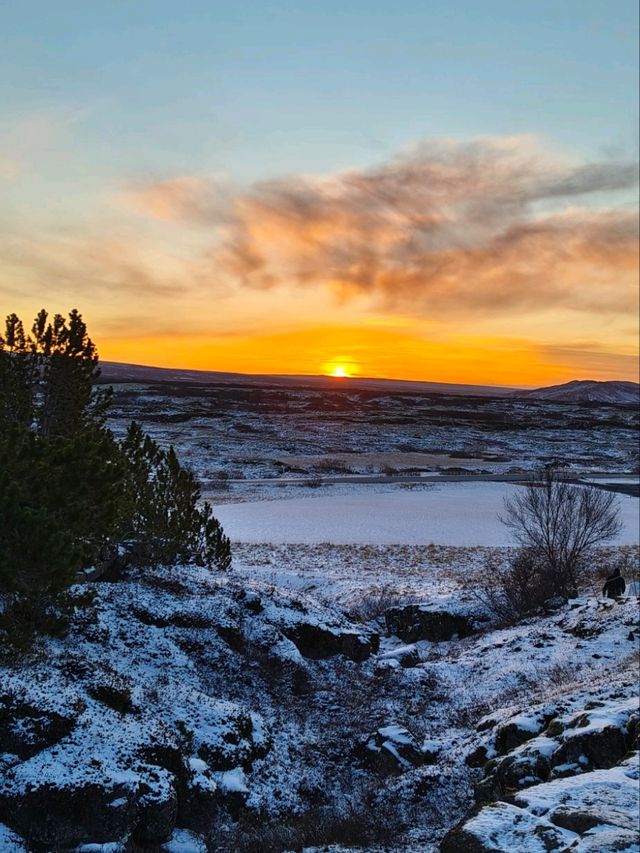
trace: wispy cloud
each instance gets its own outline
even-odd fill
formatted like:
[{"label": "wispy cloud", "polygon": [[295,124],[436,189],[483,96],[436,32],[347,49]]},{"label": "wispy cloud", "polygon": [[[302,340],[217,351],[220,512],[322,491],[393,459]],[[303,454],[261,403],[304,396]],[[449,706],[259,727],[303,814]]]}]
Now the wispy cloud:
[{"label": "wispy cloud", "polygon": [[162,254],[158,246],[150,246],[133,237],[128,240],[67,229],[32,234],[6,230],[0,242],[2,256],[3,274],[0,280],[0,291],[11,293],[18,287],[28,288],[35,296],[47,296],[52,292],[82,300],[109,297],[119,298],[126,294],[138,296],[174,298],[187,288],[188,276],[185,264],[177,264],[174,258]]},{"label": "wispy cloud", "polygon": [[216,230],[208,256],[211,270],[222,272],[249,287],[267,288],[282,284],[304,287],[329,286],[338,296],[369,295],[382,304],[423,313],[516,311],[561,306],[582,310],[630,311],[634,305],[637,220],[635,212],[623,207],[596,207],[587,196],[632,188],[637,181],[637,164],[617,161],[576,163],[544,151],[529,137],[479,139],[468,142],[425,142],[377,167],[320,177],[295,176],[261,183],[234,193],[218,182],[190,177],[138,185],[129,188],[130,199],[147,214],[167,220],[181,220]]},{"label": "wispy cloud", "polygon": [[133,209],[157,219],[169,222],[183,220],[208,223],[208,224],[224,222],[228,214],[232,198],[230,188],[221,182],[213,179],[193,176],[180,176],[157,181],[136,181],[124,190],[120,195]]}]

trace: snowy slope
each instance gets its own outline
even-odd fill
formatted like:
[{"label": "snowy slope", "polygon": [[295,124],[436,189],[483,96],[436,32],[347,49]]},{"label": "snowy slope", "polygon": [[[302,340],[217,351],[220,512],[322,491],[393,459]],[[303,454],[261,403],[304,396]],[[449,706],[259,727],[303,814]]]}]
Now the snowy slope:
[{"label": "snowy slope", "polygon": [[638,405],[640,401],[640,385],[634,382],[616,381],[574,380],[564,384],[541,388],[526,392],[516,392],[514,396],[554,401],[579,402],[595,402],[613,404]]},{"label": "snowy slope", "polygon": [[[0,839],[10,853],[25,853],[19,836],[29,835],[57,853],[93,843],[110,846],[78,848],[85,853],[123,853],[126,838],[167,853],[254,853],[258,850],[325,849],[348,832],[360,850],[394,853],[434,853],[447,830],[468,812],[481,771],[466,766],[466,757],[480,746],[494,749],[500,728],[515,725],[532,737],[531,748],[546,749],[534,705],[543,702],[569,733],[599,736],[610,719],[619,728],[633,711],[637,687],[638,612],[636,599],[617,603],[582,597],[561,611],[501,630],[486,628],[462,639],[407,644],[395,636],[384,636],[383,622],[357,624],[315,598],[251,578],[247,572],[220,577],[192,566],[134,572],[120,580],[76,587],[79,597],[91,588],[96,600],[77,609],[68,637],[43,641],[30,659],[0,666],[0,825]],[[568,794],[561,785],[522,790],[510,813],[538,828],[535,808],[555,808]],[[455,563],[440,574],[439,597],[449,591],[448,609],[460,605]],[[635,812],[636,800],[626,790],[615,816],[618,825]],[[500,830],[505,844],[511,831],[501,809],[487,831]],[[587,798],[592,780],[585,774],[580,783]],[[572,725],[587,712],[589,725]],[[379,653],[371,632],[379,633]]]}]

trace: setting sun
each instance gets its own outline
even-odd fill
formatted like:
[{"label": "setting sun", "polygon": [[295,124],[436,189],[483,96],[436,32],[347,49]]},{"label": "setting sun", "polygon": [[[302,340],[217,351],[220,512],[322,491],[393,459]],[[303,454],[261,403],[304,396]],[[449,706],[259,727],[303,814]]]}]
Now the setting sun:
[{"label": "setting sun", "polygon": [[336,378],[350,378],[358,373],[358,366],[348,359],[342,358],[336,358],[327,362],[323,365],[322,372],[324,375]]},{"label": "setting sun", "polygon": [[344,378],[348,378],[350,375],[345,366],[339,365],[334,367],[330,375],[334,377]]}]

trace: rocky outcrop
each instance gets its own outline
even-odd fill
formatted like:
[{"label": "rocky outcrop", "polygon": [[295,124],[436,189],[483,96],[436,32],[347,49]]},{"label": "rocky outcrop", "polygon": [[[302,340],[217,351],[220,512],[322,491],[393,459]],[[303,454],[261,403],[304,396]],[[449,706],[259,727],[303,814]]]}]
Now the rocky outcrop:
[{"label": "rocky outcrop", "polygon": [[79,713],[82,709],[82,703],[79,698],[67,700],[63,703],[53,703],[35,695],[31,695],[25,688],[20,687],[14,690],[6,689],[0,696],[0,753],[14,755],[21,759],[27,759],[66,736],[73,728]]},{"label": "rocky outcrop", "polygon": [[385,616],[386,628],[389,633],[398,637],[406,643],[412,643],[422,640],[437,642],[449,640],[455,636],[466,637],[473,633],[475,629],[473,614],[467,611],[455,610],[447,606],[415,604],[399,607],[394,607],[386,611]]},{"label": "rocky outcrop", "polygon": [[282,628],[282,633],[293,642],[302,655],[306,658],[314,660],[321,660],[341,654],[354,661],[364,661],[377,650],[377,635],[367,636],[353,630],[328,627],[313,621],[306,622],[300,621],[293,625],[289,625]]},{"label": "rocky outcrop", "polygon": [[[341,611],[308,598],[258,584],[243,589],[198,567],[134,570],[114,583],[95,583],[93,603],[72,622],[69,636],[24,668],[0,667],[0,823],[42,849],[68,851],[84,844],[121,843],[160,846],[173,836],[176,827],[205,835],[231,825],[243,811],[254,785],[266,785],[263,775],[258,783],[254,764],[267,759],[273,747],[280,696],[307,695],[319,670],[310,661],[340,656],[351,673],[378,648],[378,636],[353,624]],[[269,710],[270,724],[252,708],[254,704]],[[398,742],[398,754],[404,761],[411,751]],[[280,736],[280,758],[288,735]]]},{"label": "rocky outcrop", "polygon": [[367,765],[377,772],[386,775],[398,775],[419,766],[425,764],[425,756],[413,735],[404,727],[396,724],[392,724],[378,729],[370,735],[366,739],[357,749],[357,753]]},{"label": "rocky outcrop", "polygon": [[637,850],[638,778],[638,753],[614,768],[589,772],[577,777],[556,780],[532,786],[517,795],[512,802],[497,802],[476,809],[445,836],[440,847],[442,853],[512,853],[517,850],[523,853],[546,853],[552,851],[579,853],[615,853]]},{"label": "rocky outcrop", "polygon": [[591,697],[582,707],[540,706],[498,722],[490,719],[479,724],[480,731],[489,733],[484,742],[469,755],[466,763],[477,767],[485,757],[484,778],[476,785],[475,794],[479,805],[444,838],[440,848],[445,853],[491,852],[574,850],[578,853],[626,850],[634,829],[630,815],[636,814],[639,806],[638,779],[640,775],[637,753],[631,755],[638,724],[637,700],[629,683],[624,690],[601,691],[600,698]]},{"label": "rocky outcrop", "polygon": [[378,660],[378,667],[381,672],[389,665],[405,668],[412,668],[418,665],[421,661],[419,650],[415,644],[401,646],[379,655]]},{"label": "rocky outcrop", "polygon": [[76,846],[90,839],[96,844],[131,835],[137,823],[136,782],[133,778],[122,782],[115,774],[104,773],[101,779],[80,769],[70,778],[45,773],[41,766],[34,775],[32,766],[21,765],[7,774],[0,789],[0,812],[8,825],[38,844],[63,849]]},{"label": "rocky outcrop", "polygon": [[507,803],[499,802],[478,810],[447,833],[440,846],[441,853],[523,853],[550,853],[567,850],[567,833],[545,820],[525,812]]}]

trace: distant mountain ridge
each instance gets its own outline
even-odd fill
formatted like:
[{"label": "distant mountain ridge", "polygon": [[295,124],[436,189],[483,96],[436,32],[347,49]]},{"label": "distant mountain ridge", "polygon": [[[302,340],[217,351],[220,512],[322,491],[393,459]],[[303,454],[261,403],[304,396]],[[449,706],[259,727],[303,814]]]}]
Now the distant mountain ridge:
[{"label": "distant mountain ridge", "polygon": [[214,371],[166,368],[113,362],[101,362],[101,383],[136,383],[157,382],[236,385],[247,385],[256,387],[291,387],[333,390],[337,389],[377,391],[381,393],[400,393],[439,394],[455,396],[509,397],[517,390],[513,386],[506,387],[362,377],[339,378],[322,375],[305,375],[249,374]]},{"label": "distant mountain ridge", "polygon": [[594,402],[618,404],[637,404],[640,400],[640,384],[632,382],[616,381],[574,380],[564,384],[529,390],[507,387],[361,377],[341,378],[319,375],[246,374],[242,373],[158,367],[114,362],[101,362],[102,375],[100,381],[106,383],[152,383],[156,382],[235,385],[245,385],[263,387],[303,387],[328,390],[343,389],[377,391],[381,393],[400,393],[439,394],[453,396],[512,397],[573,402]]},{"label": "distant mountain ridge", "polygon": [[520,397],[571,402],[592,402],[636,405],[640,403],[640,384],[628,381],[574,380],[564,384],[539,388],[529,391],[518,391],[513,395]]}]

